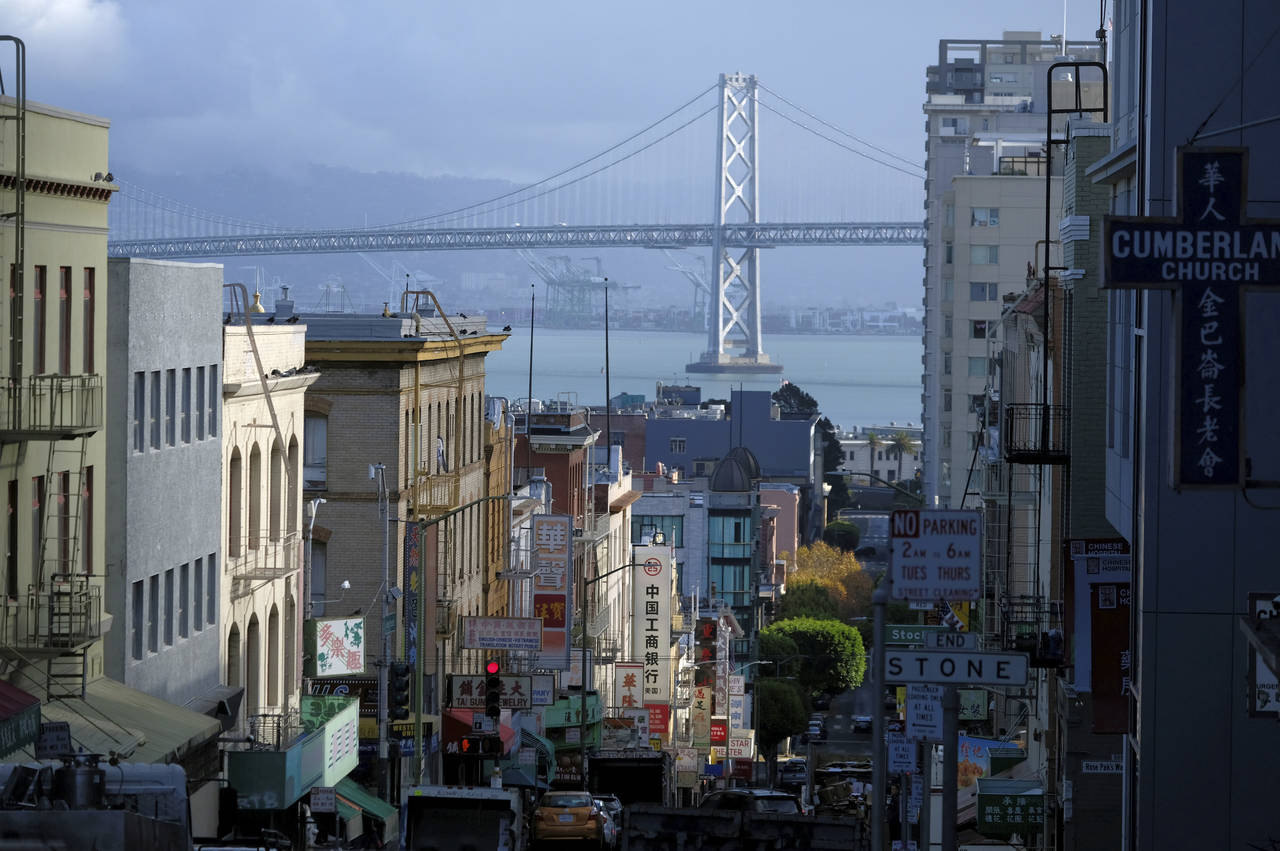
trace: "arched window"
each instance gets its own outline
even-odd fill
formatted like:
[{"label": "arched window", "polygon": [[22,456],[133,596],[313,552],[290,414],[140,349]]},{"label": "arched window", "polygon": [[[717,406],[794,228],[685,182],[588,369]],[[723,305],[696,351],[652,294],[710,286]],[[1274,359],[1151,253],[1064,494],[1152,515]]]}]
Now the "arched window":
[{"label": "arched window", "polygon": [[232,557],[239,557],[241,553],[243,528],[243,471],[242,459],[239,448],[235,447],[232,451],[229,469],[228,490],[228,554]]},{"label": "arched window", "polygon": [[284,458],[282,449],[278,441],[273,441],[271,453],[269,503],[268,513],[269,533],[269,541],[279,541],[281,534],[281,513],[283,509],[282,498],[283,493],[282,489],[284,472]]},{"label": "arched window", "polygon": [[248,499],[248,546],[250,550],[256,550],[260,545],[262,520],[261,505],[262,472],[261,465],[261,451],[255,443],[249,454],[249,477],[247,493]]},{"label": "arched window", "polygon": [[280,621],[278,609],[274,604],[270,611],[268,620],[267,677],[267,703],[271,706],[280,706],[280,696],[279,669],[280,651]]},{"label": "arched window", "polygon": [[233,623],[230,628],[227,639],[226,678],[227,685],[231,687],[238,687],[242,684],[241,671],[241,645],[240,632],[237,624]]},{"label": "arched window", "polygon": [[299,488],[301,472],[299,464],[299,446],[296,436],[290,436],[287,465],[289,474],[288,481],[286,513],[287,520],[286,525],[287,532],[291,534],[298,532],[299,506]]},{"label": "arched window", "polygon": [[246,635],[245,685],[246,691],[246,703],[249,714],[259,714],[261,710],[261,663],[260,632],[259,622],[256,613],[250,617]]}]

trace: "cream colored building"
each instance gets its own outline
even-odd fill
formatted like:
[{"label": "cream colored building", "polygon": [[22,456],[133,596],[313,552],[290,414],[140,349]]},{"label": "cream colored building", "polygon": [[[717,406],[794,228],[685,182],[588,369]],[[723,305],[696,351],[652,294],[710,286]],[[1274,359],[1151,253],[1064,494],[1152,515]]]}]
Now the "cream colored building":
[{"label": "cream colored building", "polygon": [[[8,391],[0,405],[0,487],[4,488],[8,522],[0,524],[4,555],[0,604],[0,680],[41,700],[40,722],[66,722],[72,748],[138,762],[175,762],[193,779],[217,775],[219,722],[104,677],[103,637],[112,629],[125,629],[104,606],[104,588],[113,571],[106,561],[107,429],[125,424],[106,424],[103,375],[107,365],[107,208],[115,187],[108,179],[108,120],[47,106],[0,97],[0,213],[0,268],[7,269],[14,298],[6,314],[7,346],[0,347],[0,363]],[[24,734],[2,758],[30,759],[36,755],[33,739]]]},{"label": "cream colored building", "polygon": [[297,324],[268,325],[256,320],[250,330],[235,315],[224,329],[222,401],[224,562],[221,600],[222,664],[227,686],[244,686],[244,714],[252,731],[255,716],[282,716],[297,708],[301,680],[302,472],[305,391],[320,375],[305,367],[306,325]]}]

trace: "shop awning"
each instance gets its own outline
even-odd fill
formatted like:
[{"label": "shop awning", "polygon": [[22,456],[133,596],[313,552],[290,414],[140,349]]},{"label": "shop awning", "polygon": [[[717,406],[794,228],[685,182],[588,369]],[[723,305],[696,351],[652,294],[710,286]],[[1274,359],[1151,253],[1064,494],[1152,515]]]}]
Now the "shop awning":
[{"label": "shop awning", "polygon": [[41,718],[39,698],[23,690],[4,681],[0,681],[0,757],[4,757],[23,747],[34,748],[34,743],[38,735]]},{"label": "shop awning", "polygon": [[[547,774],[545,779],[548,783],[555,778],[556,765],[554,744],[546,738],[532,731],[522,728],[520,731],[521,747],[529,747],[533,749],[544,757]],[[536,779],[536,769],[533,773]]]},{"label": "shop awning", "polygon": [[382,800],[366,790],[355,781],[345,777],[334,786],[339,814],[349,822],[362,813],[382,822],[384,826],[382,837],[398,835],[397,808]]},{"label": "shop awning", "polygon": [[[477,710],[463,709],[446,709],[443,727],[442,741],[446,743],[460,741],[463,736],[476,735],[472,730],[472,719]],[[515,742],[517,735],[515,730],[507,724],[499,724],[498,729],[502,744],[503,753],[509,752]]]},{"label": "shop awning", "polygon": [[[69,726],[73,745],[90,753],[106,754],[113,752],[135,763],[173,763],[183,761],[192,751],[217,737],[223,729],[217,720],[163,700],[110,679],[102,678],[87,684],[84,698],[74,697],[45,700],[41,707],[41,721],[66,721]],[[35,759],[35,744],[31,743],[20,749],[21,759]],[[45,699],[43,688],[32,687],[31,692]]]}]

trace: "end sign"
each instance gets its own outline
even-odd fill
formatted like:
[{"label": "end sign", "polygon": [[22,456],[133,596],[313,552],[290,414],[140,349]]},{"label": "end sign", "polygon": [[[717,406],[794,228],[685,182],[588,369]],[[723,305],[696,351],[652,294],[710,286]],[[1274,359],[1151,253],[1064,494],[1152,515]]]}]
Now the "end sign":
[{"label": "end sign", "polygon": [[891,518],[891,560],[892,596],[896,599],[933,602],[940,600],[977,600],[980,595],[982,521],[980,511],[952,510],[902,509],[893,511]]}]

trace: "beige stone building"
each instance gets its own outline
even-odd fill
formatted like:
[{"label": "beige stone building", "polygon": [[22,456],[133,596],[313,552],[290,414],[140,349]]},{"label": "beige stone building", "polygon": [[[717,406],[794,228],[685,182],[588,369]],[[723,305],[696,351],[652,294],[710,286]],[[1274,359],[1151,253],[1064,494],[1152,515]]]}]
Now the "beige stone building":
[{"label": "beige stone building", "polygon": [[250,729],[264,722],[254,716],[285,716],[297,708],[301,678],[302,520],[301,488],[305,392],[320,376],[305,365],[306,326],[299,324],[264,324],[262,315],[250,313],[252,327],[245,326],[242,313],[233,312],[231,322],[224,327],[222,403],[224,565],[221,596],[222,664],[227,686],[244,688],[244,713]]}]

